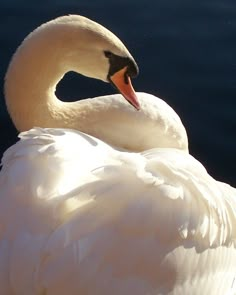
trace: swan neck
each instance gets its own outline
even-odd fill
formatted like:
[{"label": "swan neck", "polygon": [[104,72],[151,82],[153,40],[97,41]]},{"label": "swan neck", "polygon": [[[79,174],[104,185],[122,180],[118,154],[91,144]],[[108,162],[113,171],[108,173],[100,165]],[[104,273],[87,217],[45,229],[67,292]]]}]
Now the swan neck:
[{"label": "swan neck", "polygon": [[[9,66],[5,80],[5,95],[7,107],[14,124],[19,131],[24,131],[34,127],[67,128],[76,129],[96,137],[114,146],[131,151],[140,151],[156,147],[165,147],[178,148],[187,151],[187,137],[186,132],[180,120],[173,110],[162,101],[148,94],[138,94],[141,105],[141,111],[137,112],[119,95],[111,95],[104,97],[98,97],[92,100],[88,99],[70,103],[61,102],[55,95],[56,85],[68,71],[72,70],[87,76],[106,81],[109,65],[106,58],[101,53],[106,43],[104,37],[108,32],[98,28],[100,32],[99,37],[82,22],[81,29],[77,30],[71,21],[65,23],[64,19],[44,25],[37,29],[26,38],[16,52]],[[97,45],[95,51],[94,44],[94,37]]]},{"label": "swan neck", "polygon": [[18,50],[12,60],[6,75],[5,84],[5,94],[7,107],[10,115],[16,127],[20,132],[36,126],[44,127],[49,126],[53,127],[58,108],[64,103],[58,99],[55,94],[56,86],[68,70],[64,66],[61,61],[63,60],[64,52],[58,50],[56,51],[51,48],[45,48],[39,44],[35,44],[31,42],[24,42],[30,44],[23,44]]}]

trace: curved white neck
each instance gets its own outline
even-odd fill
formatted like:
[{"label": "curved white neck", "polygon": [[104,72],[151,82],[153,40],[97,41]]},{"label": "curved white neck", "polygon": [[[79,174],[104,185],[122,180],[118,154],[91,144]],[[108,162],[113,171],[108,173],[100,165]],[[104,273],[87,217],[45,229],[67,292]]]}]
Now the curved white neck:
[{"label": "curved white neck", "polygon": [[58,118],[58,113],[57,109],[61,106],[62,102],[58,100],[55,94],[56,85],[62,78],[66,72],[62,65],[58,63],[62,58],[62,52],[58,51],[56,54],[46,48],[32,47],[27,47],[20,48],[14,57],[8,70],[6,77],[5,88],[6,102],[9,113],[17,129],[21,131],[27,130],[35,126],[50,127],[56,127]]},{"label": "curved white neck", "polygon": [[[162,101],[155,97],[145,94],[139,94],[140,101],[142,110],[138,112],[126,102],[121,95],[112,95],[70,103],[66,103],[58,100],[55,94],[56,85],[63,77],[65,73],[73,69],[75,57],[70,47],[69,42],[60,42],[61,38],[56,38],[56,34],[50,34],[55,39],[48,43],[48,39],[41,38],[39,33],[36,38],[34,34],[26,39],[13,58],[8,70],[6,77],[5,85],[6,103],[11,117],[17,129],[21,131],[29,129],[36,126],[57,128],[55,127],[76,129],[99,138],[112,145],[134,151],[140,151],[151,148],[158,147],[175,147],[180,149],[187,150],[188,146],[186,132],[179,118],[171,108]],[[79,51],[77,46],[76,56],[77,68],[83,68],[84,72],[88,65],[83,64],[83,58],[78,62]],[[84,53],[83,47],[80,54]]]}]

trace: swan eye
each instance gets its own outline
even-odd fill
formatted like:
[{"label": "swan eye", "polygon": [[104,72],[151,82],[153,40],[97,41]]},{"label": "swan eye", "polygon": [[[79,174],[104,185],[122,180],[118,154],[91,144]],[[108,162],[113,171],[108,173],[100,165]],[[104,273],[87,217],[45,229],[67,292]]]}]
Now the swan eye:
[{"label": "swan eye", "polygon": [[110,51],[104,51],[104,54],[106,58],[111,58],[112,54]]}]

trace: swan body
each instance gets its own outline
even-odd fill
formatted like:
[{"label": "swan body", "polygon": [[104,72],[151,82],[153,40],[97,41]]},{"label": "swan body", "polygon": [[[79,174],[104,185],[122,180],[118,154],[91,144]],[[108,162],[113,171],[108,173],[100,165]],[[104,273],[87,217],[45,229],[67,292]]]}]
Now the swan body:
[{"label": "swan body", "polygon": [[131,153],[117,150],[95,138],[78,131],[62,129],[41,129],[37,128],[21,134],[21,140],[4,154],[0,183],[1,190],[0,211],[2,234],[0,245],[0,294],[115,294],[119,295],[168,294],[234,294],[235,289],[236,261],[235,249],[236,233],[236,208],[235,189],[225,184],[216,181],[209,176],[203,166],[190,155],[180,149],[160,148],[153,149],[139,153]]},{"label": "swan body", "polygon": [[[52,21],[33,32],[23,43],[13,58],[6,76],[5,92],[8,109],[17,128],[22,131],[19,142],[8,149],[3,156],[0,180],[0,294],[95,295],[148,295],[198,295],[202,294],[217,295],[236,295],[236,189],[228,185],[214,180],[202,165],[188,153],[188,143],[185,129],[175,111],[160,99],[145,93],[133,94],[129,79],[137,68],[133,58],[118,38],[99,25],[79,16],[69,16]],[[56,84],[77,58],[74,47],[84,61],[72,69],[82,74],[114,83],[126,99],[140,111],[135,110],[118,94],[70,103],[59,102],[54,93]],[[52,36],[57,49],[57,62],[45,55],[54,49],[46,42]],[[21,67],[26,59],[36,53],[40,56],[34,59],[32,64]],[[41,82],[34,70],[39,68],[45,74]],[[75,42],[75,36],[80,36],[80,43]],[[62,52],[58,49],[57,44],[62,44]],[[92,61],[93,67],[88,65],[87,60]],[[119,84],[124,77],[125,85]],[[42,51],[43,46],[48,46],[46,51]]]}]

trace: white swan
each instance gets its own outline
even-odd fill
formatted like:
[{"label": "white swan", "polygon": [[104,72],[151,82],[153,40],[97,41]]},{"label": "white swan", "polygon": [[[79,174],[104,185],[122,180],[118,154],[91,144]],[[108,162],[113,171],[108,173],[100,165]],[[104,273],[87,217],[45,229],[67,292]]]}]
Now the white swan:
[{"label": "white swan", "polygon": [[[236,291],[236,190],[228,185],[215,181],[198,161],[189,155],[186,132],[177,114],[163,101],[150,95],[139,93],[137,98],[131,86],[129,76],[137,74],[137,67],[130,54],[118,38],[101,26],[81,16],[65,16],[45,24],[29,35],[17,51],[9,67],[6,77],[5,90],[8,109],[14,123],[19,130],[27,130],[34,126],[73,128],[84,132],[60,128],[49,129],[37,128],[21,133],[21,140],[5,152],[2,162],[3,166],[0,175],[0,294],[95,295],[155,295],[159,294],[178,295],[234,295]],[[139,111],[130,106],[120,95],[113,95],[71,103],[65,103],[58,100],[54,93],[56,84],[69,69],[105,81],[110,80]]]}]

